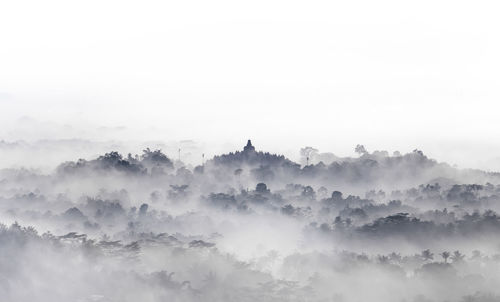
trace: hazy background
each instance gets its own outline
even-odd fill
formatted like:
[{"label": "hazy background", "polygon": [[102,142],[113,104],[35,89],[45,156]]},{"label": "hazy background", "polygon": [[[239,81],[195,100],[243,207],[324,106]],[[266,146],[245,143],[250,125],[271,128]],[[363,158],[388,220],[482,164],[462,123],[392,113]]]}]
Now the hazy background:
[{"label": "hazy background", "polygon": [[94,141],[168,142],[173,157],[179,140],[199,141],[200,151],[209,154],[239,148],[251,137],[258,149],[284,153],[294,159],[298,157],[299,148],[308,145],[340,155],[353,155],[354,146],[362,142],[369,150],[380,149],[408,151],[418,148],[435,158],[465,167],[499,170],[500,122],[498,116],[500,53],[498,2],[494,1],[375,1],[253,1],[249,2],[229,1],[1,1],[0,9],[0,140],[83,139]]}]

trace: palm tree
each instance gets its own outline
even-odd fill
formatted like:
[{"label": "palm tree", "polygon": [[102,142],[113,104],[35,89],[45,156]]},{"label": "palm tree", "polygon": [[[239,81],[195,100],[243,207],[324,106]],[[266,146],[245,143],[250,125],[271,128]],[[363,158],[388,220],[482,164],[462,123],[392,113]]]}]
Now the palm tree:
[{"label": "palm tree", "polygon": [[446,251],[445,251],[440,254],[443,258],[445,262],[446,263],[447,263],[447,259],[450,257],[450,253]]}]

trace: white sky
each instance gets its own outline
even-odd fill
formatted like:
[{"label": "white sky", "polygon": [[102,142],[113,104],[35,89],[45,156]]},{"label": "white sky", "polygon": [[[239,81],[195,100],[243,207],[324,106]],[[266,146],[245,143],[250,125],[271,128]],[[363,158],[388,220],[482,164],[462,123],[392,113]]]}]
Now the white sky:
[{"label": "white sky", "polygon": [[[500,22],[498,1],[172,1],[39,1],[3,0],[0,4],[0,139],[67,138],[81,135],[93,139],[188,139],[239,146],[249,137],[263,150],[293,152],[306,144],[342,155],[351,154],[355,144],[364,143],[369,150],[380,149],[408,151],[419,148],[442,160],[448,160],[467,166],[478,166],[470,157],[485,159],[500,156],[500,118]],[[100,126],[126,128],[106,137],[99,131],[85,131]],[[23,115],[41,122],[36,127],[23,128]]]}]

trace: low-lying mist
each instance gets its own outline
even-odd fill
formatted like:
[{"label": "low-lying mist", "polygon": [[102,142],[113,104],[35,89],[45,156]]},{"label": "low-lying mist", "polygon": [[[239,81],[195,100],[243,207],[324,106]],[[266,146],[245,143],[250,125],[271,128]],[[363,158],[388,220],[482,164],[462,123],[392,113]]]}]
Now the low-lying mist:
[{"label": "low-lying mist", "polygon": [[[500,174],[478,170],[462,169],[431,159],[419,150],[404,154],[381,151],[369,152],[361,144],[356,147],[357,157],[340,157],[308,147],[300,151],[300,159],[297,163],[281,155],[258,151],[249,140],[242,150],[210,157],[199,157],[199,150],[193,142],[185,142],[193,157],[175,158],[167,156],[178,150],[165,151],[166,145],[153,145],[136,154],[123,146],[114,146],[106,143],[82,153],[68,151],[65,157],[52,156],[44,164],[42,156],[17,154],[13,151],[6,154],[21,164],[0,170],[0,295],[2,301],[246,301],[386,301],[391,302],[500,301],[500,214]],[[85,142],[64,141],[61,148],[85,148]],[[18,146],[4,142],[4,148],[15,150]],[[85,154],[85,159],[69,158],[74,154]],[[46,169],[30,169],[35,166]]]}]

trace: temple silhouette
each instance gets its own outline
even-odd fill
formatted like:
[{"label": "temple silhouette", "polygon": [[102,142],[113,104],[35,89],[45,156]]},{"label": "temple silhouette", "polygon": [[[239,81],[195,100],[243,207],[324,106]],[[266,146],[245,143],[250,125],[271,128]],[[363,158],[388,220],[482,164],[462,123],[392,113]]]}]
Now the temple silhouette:
[{"label": "temple silhouette", "polygon": [[249,138],[246,145],[244,146],[242,151],[237,151],[226,154],[218,155],[213,158],[212,162],[218,165],[237,167],[239,167],[243,164],[255,166],[268,166],[266,167],[275,166],[283,166],[283,165],[295,168],[296,164],[286,158],[282,155],[272,154],[268,152],[257,151]]},{"label": "temple silhouette", "polygon": [[255,152],[255,148],[252,144],[250,138],[247,142],[247,144],[244,148],[243,151],[244,153],[248,153]]}]

